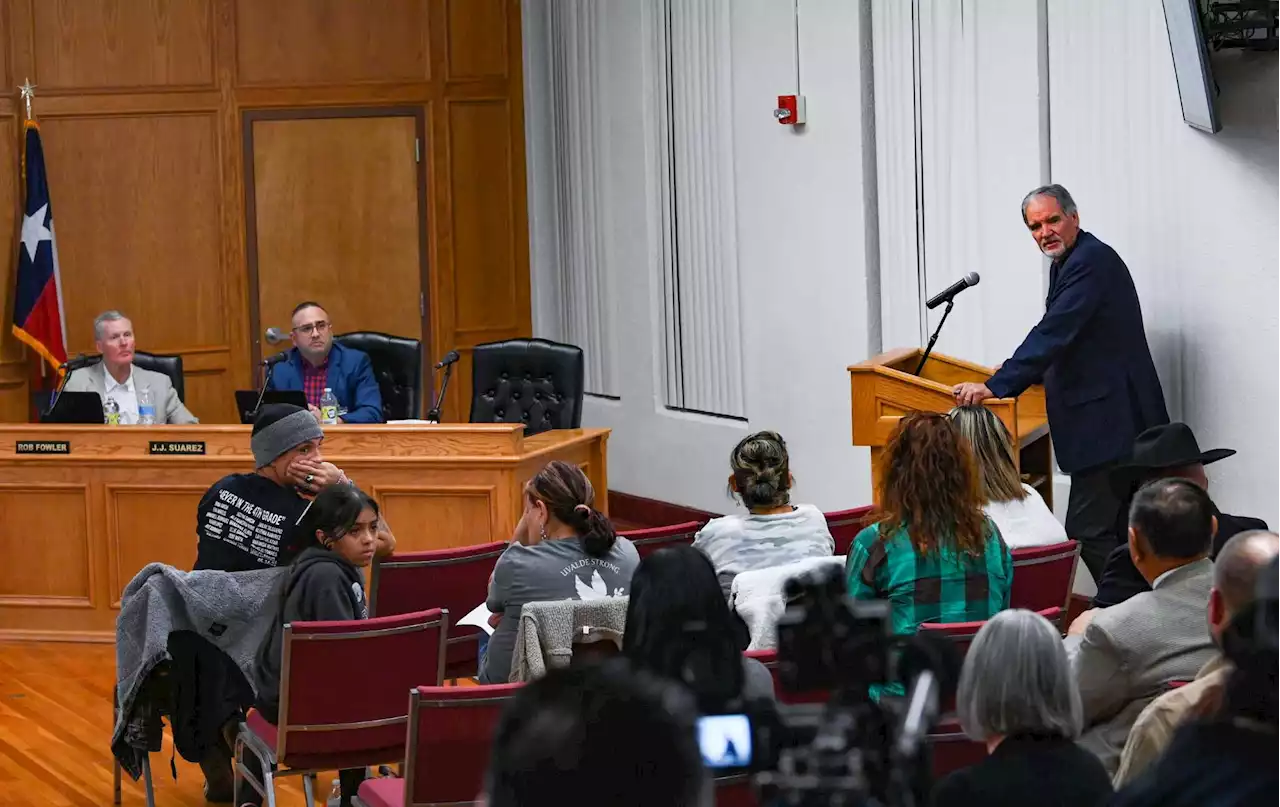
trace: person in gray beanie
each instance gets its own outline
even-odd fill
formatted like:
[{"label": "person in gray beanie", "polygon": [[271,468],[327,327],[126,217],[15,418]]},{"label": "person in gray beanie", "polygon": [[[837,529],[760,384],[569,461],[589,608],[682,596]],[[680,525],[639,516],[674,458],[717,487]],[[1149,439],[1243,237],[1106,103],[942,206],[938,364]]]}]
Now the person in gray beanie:
[{"label": "person in gray beanie", "polygon": [[[286,565],[309,544],[308,536],[301,534],[297,524],[309,506],[309,498],[329,484],[350,482],[341,470],[321,456],[323,429],[307,409],[287,404],[267,404],[260,409],[253,426],[250,444],[256,468],[253,473],[230,474],[217,482],[204,494],[197,510],[197,557],[194,568],[235,572]],[[387,555],[394,549],[394,538],[383,520],[379,520],[378,555]]]}]

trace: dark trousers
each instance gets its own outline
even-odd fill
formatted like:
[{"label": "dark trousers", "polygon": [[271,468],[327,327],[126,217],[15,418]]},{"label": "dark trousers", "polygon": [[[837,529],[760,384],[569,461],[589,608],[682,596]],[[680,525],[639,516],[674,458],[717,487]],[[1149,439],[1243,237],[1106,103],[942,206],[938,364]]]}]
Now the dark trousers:
[{"label": "dark trousers", "polygon": [[1116,533],[1116,526],[1121,504],[1110,485],[1108,474],[1114,463],[1070,474],[1071,482],[1065,528],[1069,538],[1077,540],[1081,543],[1081,557],[1096,582],[1100,580],[1108,555],[1118,544],[1121,538]]}]

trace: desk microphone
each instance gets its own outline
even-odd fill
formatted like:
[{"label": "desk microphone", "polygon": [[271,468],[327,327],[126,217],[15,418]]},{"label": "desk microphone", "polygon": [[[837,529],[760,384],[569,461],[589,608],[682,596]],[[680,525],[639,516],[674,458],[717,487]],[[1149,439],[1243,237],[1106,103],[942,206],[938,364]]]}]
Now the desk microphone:
[{"label": "desk microphone", "polygon": [[79,353],[78,355],[59,365],[59,369],[67,370],[69,372],[89,365],[92,361],[83,353]]},{"label": "desk microphone", "polygon": [[970,272],[941,292],[929,299],[926,303],[927,309],[933,309],[944,303],[949,302],[957,295],[964,290],[979,283],[980,278],[977,272]]},{"label": "desk microphone", "polygon": [[441,361],[435,364],[435,369],[439,370],[460,360],[460,355],[455,349],[446,354]]}]

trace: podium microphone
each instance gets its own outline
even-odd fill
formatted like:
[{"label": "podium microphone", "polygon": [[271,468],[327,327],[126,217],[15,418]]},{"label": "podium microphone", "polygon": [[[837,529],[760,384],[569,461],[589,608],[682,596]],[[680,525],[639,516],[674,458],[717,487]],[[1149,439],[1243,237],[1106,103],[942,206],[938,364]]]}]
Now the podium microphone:
[{"label": "podium microphone", "polygon": [[914,374],[919,376],[924,367],[945,322],[954,305],[954,297],[966,289],[979,283],[980,278],[977,272],[970,272],[947,288],[926,301],[926,308],[933,309],[942,304],[946,304],[944,312],[927,344]]},{"label": "podium microphone", "polygon": [[970,272],[947,288],[926,301],[926,308],[933,309],[944,303],[948,303],[957,295],[964,290],[979,283],[981,277],[975,272]]}]

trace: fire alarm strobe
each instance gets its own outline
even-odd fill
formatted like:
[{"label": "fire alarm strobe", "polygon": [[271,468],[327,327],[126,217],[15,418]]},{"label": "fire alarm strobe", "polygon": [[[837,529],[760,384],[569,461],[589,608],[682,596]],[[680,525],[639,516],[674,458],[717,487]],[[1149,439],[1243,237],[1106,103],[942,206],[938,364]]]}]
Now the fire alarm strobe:
[{"label": "fire alarm strobe", "polygon": [[777,106],[773,113],[779,124],[787,125],[805,124],[805,100],[803,95],[780,95],[777,99]]}]

